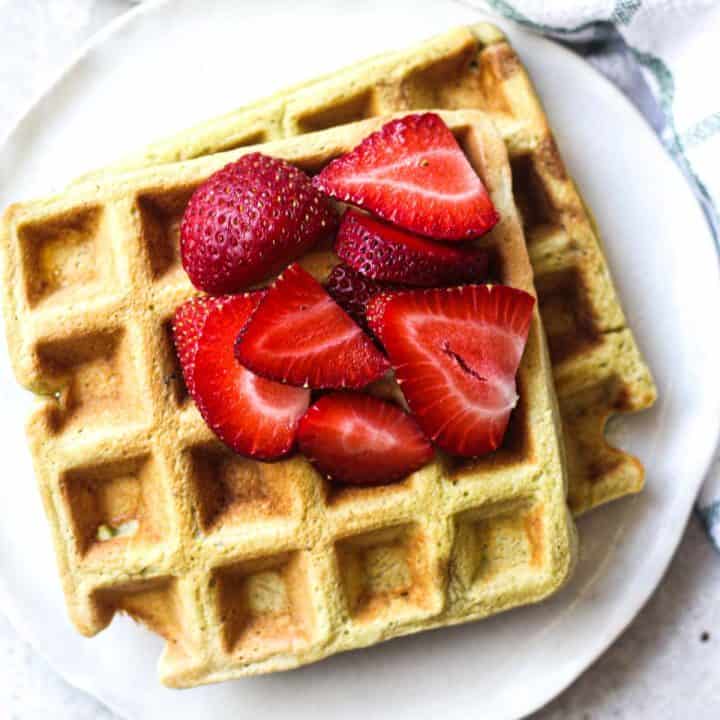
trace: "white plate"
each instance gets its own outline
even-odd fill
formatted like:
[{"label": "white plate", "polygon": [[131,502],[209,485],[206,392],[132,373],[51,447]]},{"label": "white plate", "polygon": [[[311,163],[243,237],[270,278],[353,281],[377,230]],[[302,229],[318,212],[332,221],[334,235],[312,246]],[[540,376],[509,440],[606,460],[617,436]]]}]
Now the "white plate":
[{"label": "white plate", "polygon": [[[509,33],[539,87],[567,163],[599,220],[611,265],[632,326],[657,378],[661,398],[654,410],[615,426],[615,437],[647,463],[648,487],[644,494],[595,512],[581,522],[581,559],[573,583],[551,601],[483,622],[420,635],[342,656],[298,671],[179,693],[159,687],[154,673],[161,642],[122,617],[93,641],[81,639],[68,623],[21,425],[30,400],[13,382],[5,351],[0,358],[0,448],[5,480],[0,486],[0,604],[17,627],[67,680],[97,696],[121,715],[138,720],[166,717],[301,718],[433,717],[503,719],[521,717],[547,702],[584,670],[622,631],[655,588],[676,547],[718,435],[720,331],[714,309],[720,307],[719,265],[711,237],[690,190],[645,123],[619,92],[582,61],[557,45],[516,30]],[[466,6],[427,0],[316,2],[302,7],[290,0],[199,0],[147,5],[102,33],[27,115],[0,154],[0,204],[56,188],[80,171],[103,163],[149,139],[267,93],[279,87],[381,50],[401,46],[479,16]]]}]

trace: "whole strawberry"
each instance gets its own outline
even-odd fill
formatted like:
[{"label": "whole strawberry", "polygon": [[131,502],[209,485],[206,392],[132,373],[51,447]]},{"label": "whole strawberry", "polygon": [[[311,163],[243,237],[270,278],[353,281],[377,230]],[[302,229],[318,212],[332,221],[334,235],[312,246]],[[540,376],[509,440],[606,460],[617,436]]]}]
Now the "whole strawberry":
[{"label": "whole strawberry", "polygon": [[181,226],[180,243],[183,266],[196,287],[212,294],[237,293],[277,273],[316,244],[322,238],[333,232],[337,225],[337,216],[329,200],[312,186],[309,176],[287,162],[253,152],[226,166],[207,179],[193,194],[185,211]]}]

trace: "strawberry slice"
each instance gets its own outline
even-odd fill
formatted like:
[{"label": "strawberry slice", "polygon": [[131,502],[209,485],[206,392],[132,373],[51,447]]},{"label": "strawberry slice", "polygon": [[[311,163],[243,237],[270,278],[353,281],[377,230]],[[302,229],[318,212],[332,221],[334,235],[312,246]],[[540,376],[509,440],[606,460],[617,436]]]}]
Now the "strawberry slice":
[{"label": "strawberry slice", "polygon": [[325,396],[312,405],[301,421],[298,436],[300,450],[314,463],[321,473],[338,482],[360,485],[387,483],[401,479],[428,463],[433,456],[432,446],[423,435],[414,419],[395,404],[364,394],[344,392],[336,392]]},{"label": "strawberry slice", "polygon": [[179,306],[175,311],[172,324],[174,344],[181,366],[185,384],[191,396],[195,396],[194,372],[196,355],[198,347],[198,337],[211,310],[215,304],[213,300],[205,295],[193,298]]},{"label": "strawberry slice", "polygon": [[349,316],[365,330],[369,330],[365,317],[366,307],[370,299],[383,292],[389,288],[363,275],[344,264],[338,264],[332,271],[325,286],[328,293]]},{"label": "strawberry slice", "polygon": [[482,235],[494,226],[499,218],[486,189],[449,129],[436,113],[413,114],[390,121],[378,131],[368,136],[355,149],[331,162],[312,180],[315,187],[340,200],[364,207],[380,217],[415,233],[443,240],[464,240]]},{"label": "strawberry slice", "polygon": [[448,453],[472,458],[500,447],[512,411],[517,401],[515,377],[527,339],[535,299],[523,291],[505,286],[470,285],[457,288],[410,291],[376,297],[370,302],[367,315],[369,324],[384,345],[407,403],[426,435]]},{"label": "strawberry slice", "polygon": [[255,458],[269,460],[284,456],[294,448],[298,423],[309,405],[310,392],[305,389],[290,387],[259,377],[240,365],[234,357],[234,345],[237,334],[244,327],[265,293],[258,292],[236,296],[206,297],[193,299],[178,309],[175,315],[175,337],[186,383],[205,421],[221,440],[238,453]]},{"label": "strawberry slice", "polygon": [[358,325],[336,304],[321,285],[295,262],[274,283],[236,344],[236,357],[250,370],[271,379],[294,385],[316,388],[360,388],[382,376],[389,368],[388,362]]},{"label": "strawberry slice", "polygon": [[424,287],[464,283],[485,279],[488,265],[487,253],[476,248],[454,247],[440,244],[399,229],[354,210],[349,210],[344,214],[338,233],[335,246],[336,253],[347,264],[364,275],[377,281]]}]

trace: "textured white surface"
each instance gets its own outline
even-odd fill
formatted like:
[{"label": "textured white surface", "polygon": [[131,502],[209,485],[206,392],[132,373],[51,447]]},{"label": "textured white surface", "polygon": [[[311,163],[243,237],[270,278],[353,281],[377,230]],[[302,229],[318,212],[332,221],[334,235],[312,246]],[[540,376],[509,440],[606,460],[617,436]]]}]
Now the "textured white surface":
[{"label": "textured white surface", "polygon": [[[720,562],[693,520],[668,576],[651,603],[623,637],[578,683],[537,717],[544,718],[672,718],[684,716],[702,719],[720,717],[720,607],[717,601],[720,584]],[[3,59],[0,65],[0,135],[4,134],[23,105],[35,94],[86,36],[129,5],[119,0],[68,0],[64,1],[0,0],[0,44]],[[5,621],[0,621],[0,708],[15,718],[109,718],[113,716],[87,697],[67,687],[14,633]],[[700,640],[704,630],[711,634],[706,643]]]}]

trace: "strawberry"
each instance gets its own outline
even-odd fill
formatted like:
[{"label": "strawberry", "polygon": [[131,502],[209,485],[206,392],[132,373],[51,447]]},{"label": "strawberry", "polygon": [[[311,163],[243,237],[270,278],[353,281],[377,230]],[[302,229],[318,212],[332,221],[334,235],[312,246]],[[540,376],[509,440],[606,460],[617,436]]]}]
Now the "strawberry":
[{"label": "strawberry", "polygon": [[432,446],[423,435],[414,419],[395,404],[364,394],[344,392],[337,392],[326,395],[312,405],[301,421],[298,434],[299,448],[323,474],[335,481],[359,485],[387,483],[401,479],[428,463],[433,457]]},{"label": "strawberry", "polygon": [[389,289],[343,264],[338,264],[332,271],[326,283],[326,289],[328,293],[343,310],[365,330],[368,330],[365,314],[367,304],[372,297]]},{"label": "strawberry", "polygon": [[348,210],[342,218],[335,245],[336,252],[343,261],[364,275],[378,281],[425,287],[429,287],[483,280],[486,275],[488,262],[486,253],[476,248],[454,247],[440,244],[399,229],[354,210]]},{"label": "strawberry", "polygon": [[306,252],[322,238],[331,234],[337,226],[337,216],[329,200],[315,189],[307,175],[287,162],[252,152],[221,169],[205,181],[193,194],[186,208],[181,225],[180,242],[183,266],[195,286],[212,294],[235,293],[266,279]]},{"label": "strawberry", "polygon": [[513,408],[518,400],[515,377],[528,335],[535,299],[521,290],[499,285],[470,285],[458,288],[419,290],[377,296],[370,302],[367,315],[369,324],[384,345],[407,403],[425,434],[441,448],[452,454],[468,457],[480,455],[496,449],[500,446]]},{"label": "strawberry", "polygon": [[439,116],[433,113],[410,115],[390,121],[378,131],[368,136],[353,150],[329,163],[313,180],[313,184],[324,192],[343,201],[364,207],[382,218],[413,232],[437,239],[462,240],[482,235],[494,226],[499,218],[486,189],[448,128]]},{"label": "strawberry", "polygon": [[358,325],[334,302],[320,284],[297,264],[293,264],[275,281],[245,329],[238,338],[236,349],[237,359],[250,370],[266,377],[294,385],[318,388],[362,387],[382,376],[389,368],[388,362]]},{"label": "strawberry", "polygon": [[268,460],[284,456],[294,447],[298,422],[309,406],[310,392],[304,389],[290,387],[259,377],[240,365],[233,356],[235,338],[257,307],[264,293],[258,292],[245,295],[197,298],[180,307],[175,316],[175,337],[186,383],[205,421],[221,440],[238,453],[255,458]]},{"label": "strawberry", "polygon": [[208,315],[215,304],[214,300],[206,296],[201,296],[193,298],[179,306],[175,311],[172,324],[173,332],[173,339],[183,374],[185,384],[191,396],[195,395],[194,375],[195,361],[198,345],[197,340]]}]

